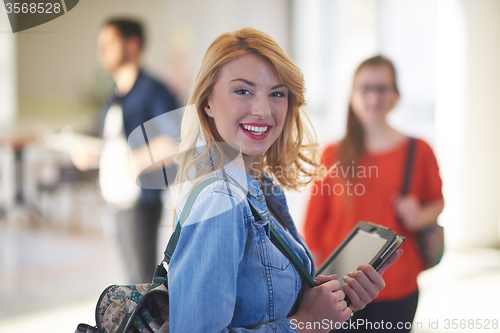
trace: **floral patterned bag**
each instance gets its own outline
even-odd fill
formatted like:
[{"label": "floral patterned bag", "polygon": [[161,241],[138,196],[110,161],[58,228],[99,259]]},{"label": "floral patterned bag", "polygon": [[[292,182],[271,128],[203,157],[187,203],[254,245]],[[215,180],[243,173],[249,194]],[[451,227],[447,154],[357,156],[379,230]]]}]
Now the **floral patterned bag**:
[{"label": "floral patterned bag", "polygon": [[85,324],[79,324],[75,333],[89,333],[93,332],[104,333],[169,333],[169,301],[167,272],[166,268],[175,250],[182,226],[188,215],[198,195],[207,185],[222,179],[213,177],[202,181],[193,189],[188,197],[184,208],[174,232],[171,237],[164,253],[164,258],[155,271],[152,283],[131,285],[111,285],[103,291],[97,303],[96,310],[96,326]]},{"label": "floral patterned bag", "polygon": [[145,333],[156,332],[168,332],[168,322],[169,306],[168,289],[164,283],[157,284],[150,283],[148,284],[126,285],[114,285],[110,286],[104,290],[99,299],[96,309],[96,313],[97,331],[105,333],[124,332],[130,333],[135,332]]}]

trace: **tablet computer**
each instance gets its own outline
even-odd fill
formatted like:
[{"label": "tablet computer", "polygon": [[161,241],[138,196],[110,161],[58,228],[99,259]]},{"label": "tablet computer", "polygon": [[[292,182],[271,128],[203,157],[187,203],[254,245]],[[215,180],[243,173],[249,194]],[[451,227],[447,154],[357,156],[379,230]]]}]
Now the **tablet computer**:
[{"label": "tablet computer", "polygon": [[336,278],[342,285],[344,284],[343,277],[350,272],[356,271],[358,266],[364,264],[371,264],[377,271],[401,245],[405,241],[405,237],[399,236],[390,229],[372,223],[364,222],[359,222],[352,230],[349,234],[317,270],[317,274],[326,275],[337,274]]}]

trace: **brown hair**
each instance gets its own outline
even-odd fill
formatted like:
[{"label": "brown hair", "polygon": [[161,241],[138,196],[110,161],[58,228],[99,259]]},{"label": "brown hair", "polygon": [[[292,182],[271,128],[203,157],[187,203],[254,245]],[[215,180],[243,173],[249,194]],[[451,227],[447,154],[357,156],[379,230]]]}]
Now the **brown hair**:
[{"label": "brown hair", "polygon": [[[352,167],[356,167],[359,163],[360,158],[366,149],[364,141],[365,137],[365,132],[360,122],[353,111],[351,102],[349,102],[347,120],[346,133],[340,144],[340,166],[345,167],[351,166]],[[399,97],[399,92],[396,79],[396,70],[392,61],[380,55],[378,55],[362,62],[355,71],[353,79],[353,84],[356,76],[361,70],[367,67],[384,66],[390,69],[392,75],[395,91]]]},{"label": "brown hair", "polygon": [[103,26],[112,26],[116,28],[123,39],[128,39],[134,37],[138,38],[140,42],[140,46],[141,50],[144,49],[145,41],[145,37],[143,25],[140,21],[134,19],[124,18],[110,18]]},{"label": "brown hair", "polygon": [[[278,77],[288,89],[288,108],[282,132],[266,153],[256,159],[254,164],[260,175],[264,172],[273,178],[275,182],[283,188],[297,190],[306,185],[314,178],[318,176],[324,176],[325,170],[318,162],[318,147],[313,129],[308,126],[310,122],[302,108],[305,104],[305,89],[303,76],[300,70],[286,55],[274,40],[266,34],[253,28],[245,28],[234,32],[223,34],[214,40],[208,49],[196,78],[188,100],[188,104],[181,127],[180,166],[177,181],[193,180],[200,175],[189,176],[188,171],[191,166],[198,164],[209,156],[224,156],[224,148],[219,144],[220,137],[213,121],[204,111],[206,105],[223,66],[239,56],[247,54],[253,54],[268,60],[276,71]],[[207,148],[200,154],[195,151],[197,138],[201,138]],[[225,160],[214,160],[213,172],[222,169]]]}]

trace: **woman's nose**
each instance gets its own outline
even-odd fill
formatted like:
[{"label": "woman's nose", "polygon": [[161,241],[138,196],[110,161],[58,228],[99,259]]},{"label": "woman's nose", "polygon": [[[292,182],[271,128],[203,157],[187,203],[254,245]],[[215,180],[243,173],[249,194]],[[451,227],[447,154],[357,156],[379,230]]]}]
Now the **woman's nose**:
[{"label": "woman's nose", "polygon": [[382,97],[380,93],[374,90],[371,90],[364,95],[364,98],[366,102],[372,104],[378,104]]},{"label": "woman's nose", "polygon": [[258,97],[254,100],[255,102],[252,107],[252,109],[251,114],[260,118],[260,119],[264,119],[268,118],[271,114],[271,108],[267,96],[261,96],[263,95],[259,96],[256,96]]}]

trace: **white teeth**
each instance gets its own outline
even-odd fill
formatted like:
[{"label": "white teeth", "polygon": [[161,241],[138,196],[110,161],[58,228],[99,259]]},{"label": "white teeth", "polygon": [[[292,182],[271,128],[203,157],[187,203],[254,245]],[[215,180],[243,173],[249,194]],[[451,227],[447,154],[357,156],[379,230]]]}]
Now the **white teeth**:
[{"label": "white teeth", "polygon": [[268,126],[264,127],[259,127],[246,125],[242,125],[242,127],[246,130],[254,133],[255,134],[260,135],[264,133],[268,130],[269,127]]},{"label": "white teeth", "polygon": [[243,125],[243,127],[245,130],[253,132],[257,134],[261,134],[267,131],[269,127],[259,127],[253,126]]}]

